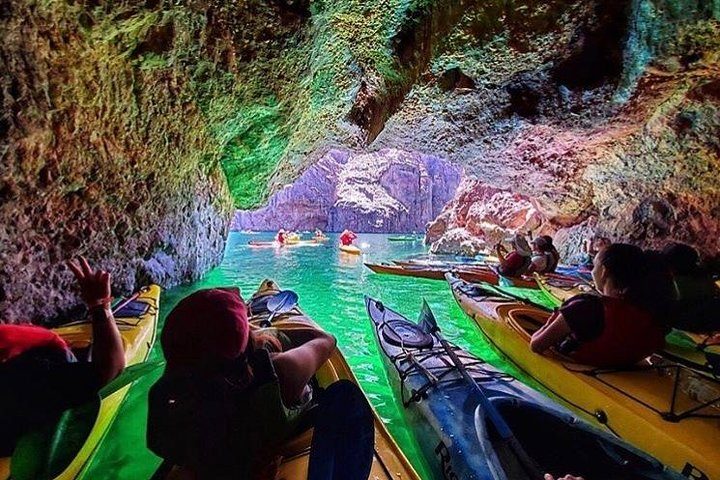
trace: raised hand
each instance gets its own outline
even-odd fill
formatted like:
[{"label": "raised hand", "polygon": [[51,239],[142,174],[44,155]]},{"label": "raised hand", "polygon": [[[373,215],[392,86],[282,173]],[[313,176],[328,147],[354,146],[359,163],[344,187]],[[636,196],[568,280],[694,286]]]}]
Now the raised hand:
[{"label": "raised hand", "polygon": [[68,266],[74,274],[80,287],[81,292],[81,296],[89,309],[100,307],[109,307],[112,300],[110,286],[110,274],[100,269],[93,271],[88,262],[83,256],[76,260],[71,260],[67,262]]}]

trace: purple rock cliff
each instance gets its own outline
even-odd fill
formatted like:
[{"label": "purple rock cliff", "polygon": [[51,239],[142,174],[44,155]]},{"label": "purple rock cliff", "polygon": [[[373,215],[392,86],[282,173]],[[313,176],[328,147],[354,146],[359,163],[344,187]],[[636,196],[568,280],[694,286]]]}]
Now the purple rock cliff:
[{"label": "purple rock cliff", "polygon": [[423,232],[425,225],[439,215],[446,203],[453,198],[463,173],[461,168],[437,157],[391,149],[384,149],[375,153],[353,155],[348,151],[332,150],[314,165],[307,169],[297,181],[271,196],[266,206],[253,211],[237,211],[232,226],[233,230],[276,230],[280,228],[299,230],[311,230],[317,228],[332,232],[349,228],[361,232]]}]

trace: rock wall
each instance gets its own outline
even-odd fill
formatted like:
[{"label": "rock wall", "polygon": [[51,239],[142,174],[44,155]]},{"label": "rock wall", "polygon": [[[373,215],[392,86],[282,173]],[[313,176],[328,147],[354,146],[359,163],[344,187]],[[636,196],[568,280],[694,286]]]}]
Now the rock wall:
[{"label": "rock wall", "polygon": [[149,281],[168,286],[197,278],[221,260],[230,216],[230,199],[219,162],[222,144],[211,130],[212,123],[191,84],[192,72],[187,63],[169,62],[174,55],[193,47],[193,15],[186,10],[147,9],[134,3],[91,5],[61,2],[1,1],[0,78],[4,108],[0,125],[0,322],[44,321],[74,314],[78,301],[71,272],[64,266],[64,261],[79,254],[112,273],[114,294],[122,295]]},{"label": "rock wall", "polygon": [[[596,232],[617,240],[657,249],[670,240],[688,242],[710,257],[719,251],[720,199],[716,174],[720,165],[718,83],[720,79],[720,11],[713,1],[640,0],[631,2],[551,2],[553,8],[525,1],[521,16],[483,17],[489,9],[473,4],[435,54],[424,77],[426,84],[418,81],[371,147],[389,146],[430,152],[465,165],[468,173],[484,184],[527,197],[538,210],[542,233],[557,234],[563,243],[561,250],[569,256],[579,249],[581,236]],[[456,229],[466,227],[459,221],[431,227],[455,238],[462,237]],[[447,76],[458,78],[457,69],[471,80],[448,88]],[[460,189],[457,199],[462,199],[467,190]]]},{"label": "rock wall", "polygon": [[331,150],[319,161],[304,172],[297,181],[272,196],[266,206],[256,210],[236,212],[232,228],[238,230],[277,230],[281,228],[296,230],[311,230],[319,228],[325,231],[341,231],[347,227],[362,232],[413,232],[424,231],[426,223],[435,218],[454,194],[462,175],[460,168],[436,157],[390,149],[385,149],[371,154],[355,154],[342,150]]}]

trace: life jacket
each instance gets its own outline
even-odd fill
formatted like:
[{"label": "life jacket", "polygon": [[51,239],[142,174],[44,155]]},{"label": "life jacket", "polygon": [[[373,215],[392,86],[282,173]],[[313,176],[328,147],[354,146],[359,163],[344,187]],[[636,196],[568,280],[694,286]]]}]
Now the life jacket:
[{"label": "life jacket", "polygon": [[531,264],[531,257],[521,254],[516,251],[508,253],[498,267],[498,272],[504,276],[519,276],[527,272],[528,269]]},{"label": "life jacket", "polygon": [[282,233],[278,233],[276,237],[276,239],[278,243],[283,244],[286,242],[286,234]]},{"label": "life jacket", "polygon": [[349,233],[341,235],[340,240],[342,244],[342,245],[346,246],[351,245],[353,241],[356,237],[353,233]]},{"label": "life jacket", "polygon": [[545,268],[537,273],[551,273],[555,271],[559,262],[559,257],[552,251],[547,252],[542,252],[538,254],[535,254],[535,256],[539,256],[545,258]]},{"label": "life jacket", "polygon": [[63,354],[67,354],[69,349],[65,341],[58,335],[52,331],[42,327],[31,325],[0,325],[0,362],[4,362],[12,359],[22,354],[34,349],[46,349]]},{"label": "life jacket", "polygon": [[585,342],[580,342],[578,347],[568,355],[579,363],[601,367],[616,367],[631,366],[664,347],[666,330],[663,325],[649,312],[624,300],[603,296],[602,300],[604,309],[604,324],[602,332],[598,338]]},{"label": "life jacket", "polygon": [[264,348],[255,351],[250,362],[253,372],[253,381],[250,386],[242,387],[233,384],[231,379],[219,374],[208,378],[194,373],[166,374],[150,389],[147,440],[148,446],[154,453],[173,464],[188,468],[204,477],[220,478],[232,471],[232,478],[249,478],[253,470],[271,461],[278,447],[300,432],[303,418],[311,406],[310,400],[297,408],[289,408],[282,402],[278,380],[268,353]]}]

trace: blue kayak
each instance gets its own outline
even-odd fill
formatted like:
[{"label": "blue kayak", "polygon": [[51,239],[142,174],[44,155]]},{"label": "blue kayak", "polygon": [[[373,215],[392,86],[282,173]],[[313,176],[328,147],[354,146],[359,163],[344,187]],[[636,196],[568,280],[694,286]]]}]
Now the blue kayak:
[{"label": "blue kayak", "polygon": [[588,480],[633,480],[684,479],[656,460],[617,438],[595,428],[556,403],[471,354],[441,339],[432,313],[425,303],[419,323],[413,323],[376,300],[365,297],[366,306],[389,378],[399,396],[422,451],[433,472],[433,478],[472,480],[541,480],[544,473],[551,473],[557,478],[568,474],[581,475]]}]

